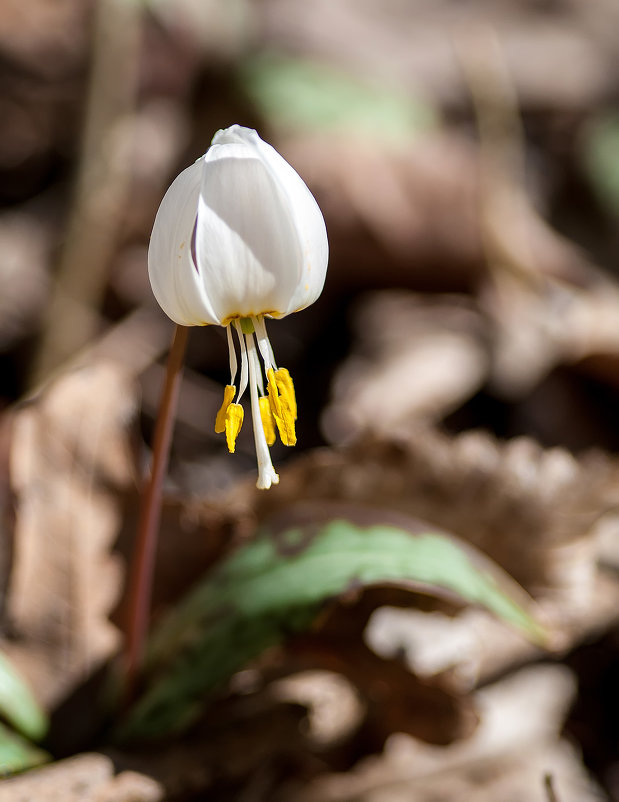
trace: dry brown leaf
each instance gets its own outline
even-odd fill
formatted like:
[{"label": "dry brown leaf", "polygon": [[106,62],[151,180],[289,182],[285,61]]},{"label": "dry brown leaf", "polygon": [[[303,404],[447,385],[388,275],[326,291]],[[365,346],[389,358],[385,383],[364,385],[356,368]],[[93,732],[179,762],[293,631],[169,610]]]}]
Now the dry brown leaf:
[{"label": "dry brown leaf", "polygon": [[330,442],[341,443],[366,431],[386,436],[404,430],[416,421],[436,422],[453,412],[487,382],[494,393],[514,401],[527,395],[559,365],[579,367],[613,385],[618,384],[616,367],[619,362],[619,287],[609,280],[603,280],[592,268],[578,284],[549,280],[533,286],[512,275],[503,272],[481,290],[481,308],[464,296],[423,296],[401,291],[385,291],[366,295],[353,310],[353,349],[335,374],[331,402],[324,413],[323,428]]},{"label": "dry brown leaf", "polygon": [[360,634],[356,633],[355,618],[364,619],[363,613],[357,617],[357,609],[351,605],[350,615],[334,613],[326,628],[318,627],[316,634],[294,639],[286,648],[286,652],[279,670],[286,674],[315,669],[332,671],[350,680],[359,694],[365,709],[357,739],[357,758],[363,753],[381,752],[390,735],[399,732],[406,732],[425,742],[441,745],[468,738],[475,730],[478,720],[468,689],[461,691],[448,673],[425,677],[414,675],[396,653],[394,657],[380,657],[364,644]]},{"label": "dry brown leaf", "polygon": [[[454,687],[463,693],[518,665],[541,658],[540,649],[524,639],[521,635],[480,609],[466,609],[456,616],[438,610],[422,612],[418,610],[384,605],[377,608],[369,620],[364,635],[367,644],[379,655],[388,658],[396,655],[404,659],[412,672],[421,677],[431,677],[449,672]],[[617,623],[619,604],[619,583],[615,576],[601,573],[597,579],[588,605],[566,608],[557,600],[540,601],[539,612],[553,631],[552,647],[556,651],[566,651],[575,644],[598,636]]]},{"label": "dry brown leaf", "polygon": [[384,436],[406,430],[415,419],[436,422],[453,411],[478,390],[485,380],[488,369],[488,350],[484,338],[485,324],[474,305],[462,296],[425,297],[399,291],[370,294],[356,306],[353,323],[355,338],[353,351],[336,373],[332,393],[332,400],[324,415],[323,426],[331,442],[339,443],[368,430]]},{"label": "dry brown leaf", "polygon": [[8,413],[0,417],[0,620],[3,619],[13,554],[14,541],[13,537],[15,520],[14,498],[10,478],[11,423],[11,417]]},{"label": "dry brown leaf", "polygon": [[480,802],[512,799],[545,800],[543,781],[545,773],[552,773],[560,799],[566,802],[591,802],[600,798],[599,791],[586,775],[576,752],[558,737],[575,689],[574,676],[563,666],[540,665],[526,669],[478,692],[475,699],[481,714],[481,725],[472,738],[445,748],[433,747],[404,735],[392,736],[383,755],[364,759],[352,772],[344,774],[326,774],[285,797],[286,802],[346,802],[353,799],[362,802],[394,801],[423,802],[439,799],[464,799]]},{"label": "dry brown leaf", "polygon": [[15,547],[6,611],[13,638],[3,643],[3,648],[30,679],[40,701],[51,708],[116,650],[120,633],[108,622],[108,614],[117,601],[121,585],[121,564],[110,552],[120,525],[119,492],[135,483],[131,436],[136,408],[136,387],[124,372],[110,363],[89,364],[57,379],[38,396],[15,411],[11,429],[10,480],[16,502]]},{"label": "dry brown leaf", "polygon": [[0,790],[0,802],[21,802],[38,799],[48,802],[159,802],[164,799],[162,787],[149,777],[128,771],[115,775],[113,763],[109,757],[96,753],[85,753],[27,773],[22,776],[3,781]]},{"label": "dry brown leaf", "polygon": [[603,278],[592,269],[585,276],[586,286],[551,280],[532,287],[513,277],[502,275],[482,291],[482,302],[493,324],[491,382],[496,390],[507,398],[521,398],[532,390],[552,369],[561,364],[572,365],[587,359],[591,371],[602,375],[606,380],[617,383],[606,363],[608,359],[613,368],[619,356],[619,286],[609,278]]},{"label": "dry brown leaf", "polygon": [[51,4],[45,0],[28,0],[22,3],[15,0],[9,0],[3,6],[0,21],[0,45],[3,51],[16,61],[27,65],[28,71],[34,70],[52,78],[61,76],[78,61],[83,54],[88,30],[88,9],[78,0],[68,0],[60,4]]},{"label": "dry brown leaf", "polygon": [[307,736],[310,743],[316,748],[323,749],[332,747],[349,737],[361,725],[364,714],[364,706],[355,687],[341,674],[325,670],[307,670],[291,674],[271,684],[270,692],[276,700],[300,704],[308,709]]},{"label": "dry brown leaf", "polygon": [[0,219],[0,250],[2,254],[2,261],[0,265],[0,350],[7,350],[14,342],[28,333],[36,322],[48,295],[49,281],[46,268],[50,247],[48,227],[38,218],[22,213],[5,214]]},{"label": "dry brown leaf", "polygon": [[400,286],[459,289],[481,272],[482,246],[478,221],[478,152],[472,144],[457,136],[438,132],[398,145],[387,145],[358,137],[353,134],[298,136],[278,141],[278,147],[315,192],[329,225],[331,268],[327,291],[343,286],[352,288]]}]

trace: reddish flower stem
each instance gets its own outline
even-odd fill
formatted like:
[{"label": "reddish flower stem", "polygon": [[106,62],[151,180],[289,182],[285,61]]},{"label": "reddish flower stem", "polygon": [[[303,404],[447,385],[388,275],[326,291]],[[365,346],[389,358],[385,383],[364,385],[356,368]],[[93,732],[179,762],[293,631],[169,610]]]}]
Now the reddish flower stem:
[{"label": "reddish flower stem", "polygon": [[155,427],[151,473],[144,485],[142,492],[140,514],[136,542],[130,569],[128,609],[125,651],[126,688],[128,697],[132,693],[137,675],[142,665],[149,622],[158,531],[161,517],[162,488],[168,462],[172,434],[182,375],[183,363],[189,328],[177,324],[168,359],[165,382]]}]

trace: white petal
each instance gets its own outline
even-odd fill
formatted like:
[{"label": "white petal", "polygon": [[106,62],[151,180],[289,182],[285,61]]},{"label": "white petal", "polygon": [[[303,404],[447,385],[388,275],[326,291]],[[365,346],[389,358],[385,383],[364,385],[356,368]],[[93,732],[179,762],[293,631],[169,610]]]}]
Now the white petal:
[{"label": "white petal", "polygon": [[233,136],[243,138],[252,143],[261,158],[269,167],[287,196],[287,205],[293,219],[301,250],[301,261],[297,284],[285,310],[274,316],[280,317],[307,307],[315,301],[321,293],[324,285],[328,261],[328,242],[325,222],[317,202],[299,175],[272,146],[262,140],[254,130],[233,125]]},{"label": "white petal", "polygon": [[199,325],[220,323],[206,294],[192,257],[192,239],[196,218],[202,170],[201,160],[180,173],[164,196],[155,219],[148,252],[148,263],[149,277],[154,295],[164,312],[173,320],[182,325]]},{"label": "white petal", "polygon": [[200,274],[213,309],[220,321],[235,315],[248,316],[267,314],[280,317],[312,303],[322,290],[327,265],[328,249],[324,221],[315,200],[299,176],[272,147],[263,142],[254,131],[237,125],[216,134],[204,160],[196,233],[196,255]]},{"label": "white petal", "polygon": [[209,298],[218,317],[223,320],[235,316],[247,316],[284,311],[299,281],[300,246],[286,198],[270,171],[256,154],[254,148],[244,144],[212,146],[205,159],[198,211],[196,234],[196,256],[201,278]]}]

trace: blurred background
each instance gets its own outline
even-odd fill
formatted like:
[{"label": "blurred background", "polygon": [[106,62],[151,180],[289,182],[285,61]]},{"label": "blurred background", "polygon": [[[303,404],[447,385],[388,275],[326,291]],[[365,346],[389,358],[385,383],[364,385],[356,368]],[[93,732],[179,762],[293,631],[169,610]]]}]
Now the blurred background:
[{"label": "blurred background", "polygon": [[[0,6],[0,405],[9,413],[20,399],[31,399],[70,368],[108,359],[139,385],[142,462],[150,442],[173,328],[152,299],[145,262],[155,212],[172,179],[206,150],[215,131],[235,123],[255,128],[295,167],[315,195],[327,221],[331,256],[325,291],[312,308],[269,326],[276,358],[294,377],[299,403],[299,444],[295,450],[274,447],[274,464],[291,467],[292,496],[306,483],[311,496],[314,447],[393,470],[397,457],[375,449],[394,438],[414,442],[407,470],[415,479],[395,505],[443,524],[481,546],[531,592],[549,590],[585,615],[569,632],[561,677],[551,676],[549,688],[567,683],[551,732],[563,728],[569,704],[577,705],[570,730],[598,787],[592,792],[579,757],[573,778],[557,795],[540,768],[527,799],[619,798],[618,730],[603,710],[619,707],[616,689],[595,695],[619,665],[613,591],[603,605],[595,595],[600,552],[592,523],[614,506],[619,416],[619,6],[615,0],[4,0]],[[229,370],[224,331],[191,331],[168,486],[181,497],[213,501],[255,475],[254,439],[246,425],[232,458],[212,426]],[[564,550],[537,574],[517,554],[538,532],[525,517],[508,548],[500,550],[501,523],[515,518],[508,504],[482,537],[463,500],[490,508],[500,486],[525,506],[531,498],[551,516],[535,524],[553,546],[586,542],[585,551]],[[407,760],[397,743],[387,768],[356,777],[357,785],[320,785],[306,795],[266,779],[263,786],[283,800],[384,800],[448,798],[382,786]],[[509,798],[495,786],[457,784],[448,791],[476,799]],[[276,799],[234,786],[212,799]],[[542,678],[513,699],[547,698]],[[486,440],[451,451],[471,430],[484,430]],[[575,675],[597,701],[575,701]],[[563,455],[546,475],[538,470],[544,454]],[[619,564],[612,537],[602,551],[608,564]],[[575,645],[594,640],[598,650],[593,660]],[[442,765],[436,756],[421,762],[427,775]],[[509,666],[514,653],[499,667],[485,667],[485,680]],[[314,778],[317,765],[306,760],[300,773]],[[430,473],[443,489],[429,500]],[[252,772],[241,787],[261,788]]]},{"label": "blurred background", "polygon": [[[501,435],[530,433],[546,444],[616,446],[616,357],[619,340],[616,295],[619,123],[616,115],[617,11],[613,2],[429,2],[397,0],[306,4],[272,0],[113,2],[5,0],[0,16],[0,243],[0,395],[5,405],[33,389],[83,348],[124,321],[120,349],[142,378],[146,413],[154,409],[161,377],[158,365],[170,335],[151,298],[146,271],[147,242],[157,205],[174,175],[207,149],[214,131],[235,122],[254,127],[290,161],[313,190],[326,216],[331,244],[330,275],[320,305],[271,329],[281,363],[289,366],[300,388],[302,446],[342,441],[376,419],[375,402],[390,387],[380,426],[393,430],[412,415],[445,422],[451,430],[483,424]],[[198,454],[222,450],[210,427],[227,361],[220,331],[192,336],[187,390],[180,425]],[[249,433],[242,448],[252,451]]]}]

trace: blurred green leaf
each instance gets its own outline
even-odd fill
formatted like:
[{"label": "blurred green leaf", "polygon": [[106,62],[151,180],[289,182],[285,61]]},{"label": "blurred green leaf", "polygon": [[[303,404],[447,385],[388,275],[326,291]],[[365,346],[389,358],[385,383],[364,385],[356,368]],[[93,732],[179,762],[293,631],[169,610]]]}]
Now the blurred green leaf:
[{"label": "blurred green leaf", "polygon": [[518,585],[486,558],[443,534],[427,533],[416,535],[392,526],[359,527],[345,520],[334,520],[325,525],[296,526],[276,536],[267,533],[231,556],[170,615],[154,639],[147,666],[147,691],[134,707],[118,736],[122,738],[156,738],[184,728],[198,716],[211,694],[236,671],[267,648],[282,641],[286,635],[309,627],[325,601],[335,599],[351,588],[391,583],[434,594],[455,594],[465,601],[482,605],[539,643],[543,638],[542,628],[513,596],[527,598]]},{"label": "blurred green leaf", "polygon": [[365,82],[347,73],[322,63],[290,58],[273,54],[263,54],[244,63],[240,71],[240,83],[252,102],[271,125],[295,131],[322,132],[337,130],[345,133],[376,138],[382,140],[405,140],[436,125],[436,115],[432,106],[387,85]]},{"label": "blurred green leaf", "polygon": [[0,778],[35,767],[50,760],[49,754],[19,736],[0,723]]},{"label": "blurred green leaf", "polygon": [[27,737],[33,740],[39,740],[45,735],[48,725],[47,718],[36,701],[29,687],[5,656],[0,652],[0,715],[17,730]]},{"label": "blurred green leaf", "polygon": [[603,203],[612,214],[619,217],[619,112],[603,114],[589,124],[585,131],[583,142],[583,156],[585,167],[594,189]]}]

